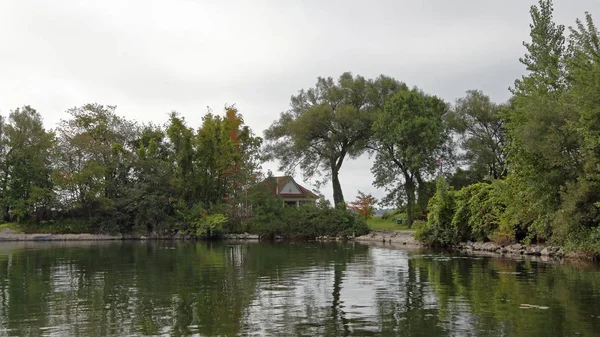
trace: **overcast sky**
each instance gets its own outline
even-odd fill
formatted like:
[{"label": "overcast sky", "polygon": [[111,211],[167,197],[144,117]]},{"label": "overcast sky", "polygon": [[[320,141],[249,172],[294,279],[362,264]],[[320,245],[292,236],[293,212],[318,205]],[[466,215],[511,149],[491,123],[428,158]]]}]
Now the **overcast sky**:
[{"label": "overcast sky", "polygon": [[[130,0],[75,1],[57,0],[0,0],[0,113],[6,115],[17,106],[30,105],[41,113],[48,128],[55,128],[68,108],[94,102],[117,106],[117,114],[142,122],[165,122],[170,111],[179,111],[196,128],[208,106],[219,113],[225,104],[236,104],[248,124],[258,135],[289,106],[290,96],[314,85],[318,76],[334,78],[347,71],[370,78],[385,74],[452,102],[470,89],[481,89],[499,103],[509,98],[508,87],[525,71],[518,61],[525,51],[521,44],[529,35],[529,7],[537,1],[516,0],[488,1],[476,0],[316,1],[272,1]],[[353,199],[359,189],[381,198],[385,193],[372,187],[371,162],[367,157],[344,163],[341,175],[342,185],[347,200]],[[558,23],[571,25],[587,11],[600,15],[600,0],[555,0],[555,18]],[[332,194],[330,186],[323,186],[320,191],[331,200]],[[268,162],[264,167],[275,172],[276,164]]]}]

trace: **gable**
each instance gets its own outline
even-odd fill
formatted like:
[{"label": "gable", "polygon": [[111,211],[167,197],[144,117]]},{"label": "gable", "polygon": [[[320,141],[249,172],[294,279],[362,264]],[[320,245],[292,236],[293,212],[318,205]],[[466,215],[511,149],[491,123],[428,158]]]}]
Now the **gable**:
[{"label": "gable", "polygon": [[294,182],[290,180],[279,190],[279,194],[292,195],[303,195],[303,193],[302,192]]}]

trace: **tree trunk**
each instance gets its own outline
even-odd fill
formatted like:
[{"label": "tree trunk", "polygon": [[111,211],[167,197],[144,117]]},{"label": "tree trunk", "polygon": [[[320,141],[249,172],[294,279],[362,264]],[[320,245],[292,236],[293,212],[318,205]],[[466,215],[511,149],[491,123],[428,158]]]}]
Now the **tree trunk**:
[{"label": "tree trunk", "polygon": [[335,166],[333,167],[332,168],[332,179],[333,191],[334,205],[336,208],[340,208],[344,209],[346,208],[343,194],[341,186],[339,179],[339,171]]},{"label": "tree trunk", "polygon": [[426,182],[424,182],[420,173],[417,173],[415,176],[418,185],[417,188],[417,205],[418,203],[420,213],[422,213],[426,210],[428,201],[427,188]]},{"label": "tree trunk", "polygon": [[413,214],[415,205],[415,184],[411,176],[405,175],[405,189],[406,191],[408,204],[407,205],[407,227],[410,228],[412,227],[414,216]]}]

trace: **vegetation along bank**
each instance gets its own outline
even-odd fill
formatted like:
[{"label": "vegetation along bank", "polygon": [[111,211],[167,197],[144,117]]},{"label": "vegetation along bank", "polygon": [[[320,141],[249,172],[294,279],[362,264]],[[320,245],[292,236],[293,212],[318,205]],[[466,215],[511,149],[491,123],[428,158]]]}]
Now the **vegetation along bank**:
[{"label": "vegetation along bank", "polygon": [[[589,12],[568,28],[554,22],[552,1],[542,0],[530,9],[532,20],[530,38],[524,43],[525,54],[521,59],[526,73],[510,87],[511,99],[497,104],[479,90],[468,90],[465,96],[451,103],[386,75],[371,79],[345,72],[338,78],[318,78],[314,87],[301,90],[291,97],[290,109],[281,113],[261,137],[257,136],[234,105],[225,107],[223,113],[207,112],[199,125],[190,125],[178,112],[171,113],[165,124],[140,124],[117,115],[116,107],[94,103],[72,108],[56,129],[45,129],[40,112],[29,106],[19,107],[0,119],[0,219],[20,231],[39,233],[120,233],[130,235],[188,236],[207,238],[233,233],[248,233],[261,236],[305,239],[320,236],[360,236],[370,231],[365,222],[373,205],[368,195],[360,194],[355,206],[365,211],[347,212],[340,174],[345,161],[367,153],[372,157],[373,185],[389,192],[380,202],[403,212],[406,227],[417,230],[417,239],[429,244],[452,245],[467,241],[493,242],[501,246],[516,244],[546,244],[594,256],[600,252],[600,82],[600,35]],[[277,195],[266,193],[259,188],[269,175],[260,169],[264,160],[278,160],[283,171],[302,173],[302,178],[332,183],[334,204],[318,199],[291,207]]]}]

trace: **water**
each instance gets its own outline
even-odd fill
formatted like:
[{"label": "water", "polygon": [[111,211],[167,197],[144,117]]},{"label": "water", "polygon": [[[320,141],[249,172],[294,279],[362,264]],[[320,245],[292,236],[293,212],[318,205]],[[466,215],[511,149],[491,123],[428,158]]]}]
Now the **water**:
[{"label": "water", "polygon": [[403,250],[355,244],[320,244],[316,243],[246,244],[172,242],[30,243],[0,243],[0,335],[63,336],[176,335],[229,336],[241,335],[276,336],[600,336],[600,267],[589,264],[564,264],[464,256],[458,254]]}]

